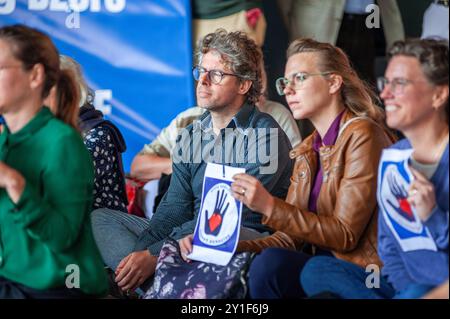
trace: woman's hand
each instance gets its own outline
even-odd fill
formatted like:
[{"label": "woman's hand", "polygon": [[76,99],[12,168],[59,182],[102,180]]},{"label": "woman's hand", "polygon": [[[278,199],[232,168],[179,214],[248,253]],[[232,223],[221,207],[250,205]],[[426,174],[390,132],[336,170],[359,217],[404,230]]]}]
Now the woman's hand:
[{"label": "woman's hand", "polygon": [[273,208],[274,204],[274,199],[272,195],[267,191],[259,180],[254,177],[247,174],[237,174],[233,176],[235,182],[231,184],[232,195],[253,211],[260,213],[264,215],[269,215]]},{"label": "woman's hand", "polygon": [[25,180],[21,174],[17,171],[0,161],[0,188],[4,188],[7,192],[12,201],[17,204],[20,198],[25,187]]},{"label": "woman's hand", "polygon": [[423,221],[427,220],[431,214],[436,204],[436,201],[434,185],[421,173],[415,169],[411,167],[411,172],[413,173],[414,179],[410,186],[408,193],[408,202],[414,207],[420,218]]},{"label": "woman's hand", "polygon": [[183,260],[187,262],[190,262],[190,259],[187,258],[187,254],[188,256],[192,251],[193,234],[191,234],[179,240],[179,243],[181,255]]}]

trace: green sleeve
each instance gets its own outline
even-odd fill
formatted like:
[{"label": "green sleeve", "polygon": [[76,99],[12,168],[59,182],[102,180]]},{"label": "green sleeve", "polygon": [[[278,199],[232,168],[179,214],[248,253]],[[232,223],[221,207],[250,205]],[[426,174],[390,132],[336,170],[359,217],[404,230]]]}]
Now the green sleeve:
[{"label": "green sleeve", "polygon": [[39,181],[40,185],[34,185],[28,181],[20,198],[13,211],[15,222],[22,225],[32,237],[45,243],[53,252],[61,252],[71,247],[79,237],[82,226],[91,209],[93,184],[93,169],[92,162],[80,137],[73,133],[58,138],[58,143],[52,143],[53,147],[43,154],[40,162],[44,163],[41,168]]}]

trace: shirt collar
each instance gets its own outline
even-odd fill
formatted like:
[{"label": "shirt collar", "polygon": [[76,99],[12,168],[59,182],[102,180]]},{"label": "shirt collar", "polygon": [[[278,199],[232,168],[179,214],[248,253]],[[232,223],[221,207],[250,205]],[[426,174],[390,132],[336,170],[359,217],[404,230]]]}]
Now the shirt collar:
[{"label": "shirt collar", "polygon": [[[255,106],[247,103],[244,104],[236,115],[232,118],[230,122],[226,128],[238,128],[244,130],[249,127],[250,122],[250,118],[255,109]],[[194,126],[196,130],[200,129],[205,132],[208,132],[212,130],[212,123],[211,116],[209,110],[199,117],[197,121],[195,121]]]},{"label": "shirt collar", "polygon": [[17,132],[12,135],[8,128],[6,124],[0,138],[0,146],[3,146],[7,141],[10,147],[11,146],[18,144],[32,136],[46,124],[54,116],[48,108],[44,106],[24,127]]},{"label": "shirt collar", "polygon": [[193,123],[193,129],[194,131],[198,131],[200,130],[206,133],[212,131],[212,122],[211,118],[210,113],[211,112],[207,111],[206,112],[199,116]]},{"label": "shirt collar", "polygon": [[320,134],[316,134],[313,143],[313,148],[317,153],[322,145],[330,146],[328,145],[332,145],[335,143],[339,133],[339,130],[340,122],[345,111],[342,111],[334,120],[324,136],[322,140]]},{"label": "shirt collar", "polygon": [[244,130],[249,127],[250,123],[250,119],[255,109],[255,106],[246,102],[242,107],[238,113],[233,117],[231,122],[227,127],[231,127],[230,126],[231,123],[234,123],[234,127],[236,127]]}]

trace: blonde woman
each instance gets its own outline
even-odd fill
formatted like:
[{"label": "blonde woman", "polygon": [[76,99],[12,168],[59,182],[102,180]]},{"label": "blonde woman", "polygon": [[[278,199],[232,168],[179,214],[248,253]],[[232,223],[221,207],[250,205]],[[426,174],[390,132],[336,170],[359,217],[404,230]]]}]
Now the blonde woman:
[{"label": "blonde woman", "polygon": [[305,262],[314,255],[327,255],[363,266],[380,263],[376,250],[376,182],[378,162],[382,149],[389,146],[393,139],[383,124],[384,114],[374,103],[375,98],[370,89],[359,79],[343,51],[333,45],[308,39],[299,39],[291,43],[287,51],[288,60],[285,69],[285,76],[276,81],[278,93],[284,95],[295,119],[310,119],[316,130],[288,155],[296,161],[286,202],[271,195],[256,178],[245,174],[236,175],[232,187],[235,197],[252,210],[263,215],[262,222],[275,230],[282,231],[295,238],[299,247],[304,247],[301,252],[275,248],[269,248],[256,257],[250,269],[250,294],[252,298],[295,298],[305,296],[298,279]]}]

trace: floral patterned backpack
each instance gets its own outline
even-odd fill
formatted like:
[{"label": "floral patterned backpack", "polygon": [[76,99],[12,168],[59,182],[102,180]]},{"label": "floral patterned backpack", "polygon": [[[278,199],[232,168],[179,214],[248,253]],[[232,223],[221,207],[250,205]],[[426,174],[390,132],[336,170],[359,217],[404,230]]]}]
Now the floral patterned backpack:
[{"label": "floral patterned backpack", "polygon": [[255,254],[250,252],[236,253],[228,264],[225,266],[196,261],[186,262],[182,259],[178,242],[173,239],[167,239],[161,250],[158,260],[155,274],[153,284],[149,289],[144,296],[145,299],[241,299],[245,298],[248,290],[247,281],[248,268]]}]

